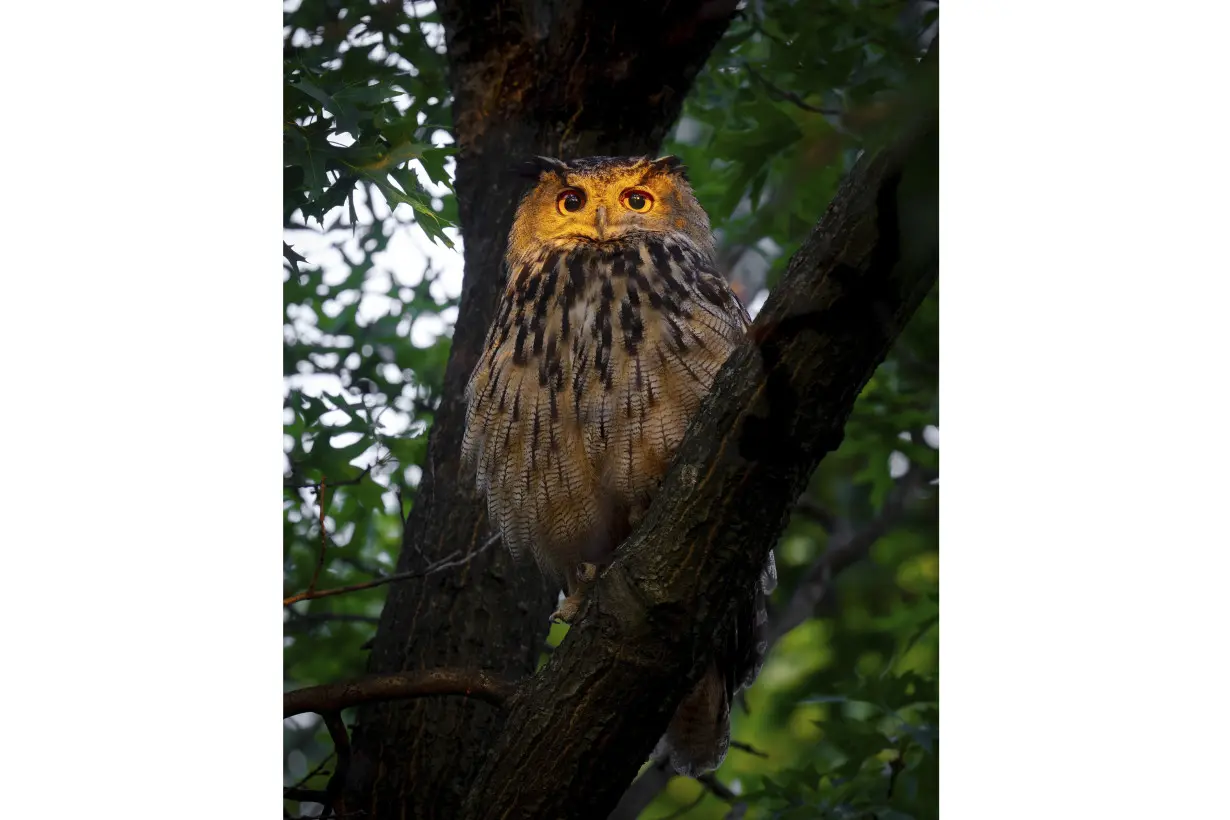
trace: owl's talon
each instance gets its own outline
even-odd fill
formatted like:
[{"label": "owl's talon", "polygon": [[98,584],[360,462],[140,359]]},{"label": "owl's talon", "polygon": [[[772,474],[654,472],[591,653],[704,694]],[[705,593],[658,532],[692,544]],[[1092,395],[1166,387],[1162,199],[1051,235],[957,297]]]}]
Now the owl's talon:
[{"label": "owl's talon", "polygon": [[562,623],[571,624],[578,614],[580,607],[584,600],[583,596],[575,594],[565,598],[560,603],[549,619],[551,623]]}]

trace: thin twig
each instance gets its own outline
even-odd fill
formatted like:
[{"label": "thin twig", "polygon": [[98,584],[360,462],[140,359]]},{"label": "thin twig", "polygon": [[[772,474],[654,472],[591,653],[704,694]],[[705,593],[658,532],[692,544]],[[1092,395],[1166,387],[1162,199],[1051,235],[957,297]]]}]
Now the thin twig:
[{"label": "thin twig", "polygon": [[[314,777],[322,772],[324,768],[334,756],[335,752],[331,752],[320,761],[315,768],[310,771],[297,782],[290,787],[286,787],[284,791],[288,793],[293,790],[308,791],[302,788]],[[297,798],[288,798],[291,799],[299,799]]]},{"label": "thin twig", "polygon": [[[358,475],[350,479],[331,482],[331,486],[347,486],[359,484],[365,478],[369,475],[376,462],[373,462]],[[284,489],[306,489],[319,490],[323,484],[323,477],[321,482],[314,482],[298,484],[292,483],[284,483]]]},{"label": "thin twig", "polygon": [[747,61],[743,61],[743,65],[751,77],[756,80],[777,100],[789,102],[802,109],[811,112],[834,117],[841,117],[843,112],[839,110],[816,107],[806,102],[797,93],[782,89],[757,72]]},{"label": "thin twig", "polygon": [[761,758],[769,758],[768,754],[755,748],[749,744],[734,740],[731,740],[729,745],[731,747]]},{"label": "thin twig", "polygon": [[512,692],[512,686],[479,670],[445,669],[367,676],[353,680],[304,688],[283,693],[284,719],[300,714],[311,712],[323,715],[361,704],[432,696],[459,695],[475,698],[497,706],[501,706]]},{"label": "thin twig", "polygon": [[461,566],[498,542],[499,534],[493,536],[476,550],[452,561],[457,552],[453,553],[421,570],[401,573],[369,581],[326,590],[309,591],[284,598],[283,605],[288,606],[299,602],[369,589],[391,583],[423,577],[436,572]]},{"label": "thin twig", "polygon": [[326,526],[325,501],[326,476],[322,475],[317,494],[317,503],[319,510],[320,540],[321,540],[317,563],[307,589],[308,594],[314,592],[321,572],[325,562],[325,557],[328,541]]}]

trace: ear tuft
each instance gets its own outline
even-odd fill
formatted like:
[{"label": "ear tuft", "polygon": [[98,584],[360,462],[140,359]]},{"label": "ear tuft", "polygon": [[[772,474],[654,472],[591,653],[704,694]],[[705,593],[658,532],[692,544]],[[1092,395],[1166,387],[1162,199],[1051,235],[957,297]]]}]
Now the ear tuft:
[{"label": "ear tuft", "polygon": [[672,173],[677,174],[687,181],[687,168],[682,163],[679,157],[672,155],[666,155],[650,161],[650,165],[656,170],[662,173]]},{"label": "ear tuft", "polygon": [[569,169],[566,163],[554,158],[539,156],[535,156],[525,161],[518,166],[518,174],[526,179],[538,180],[543,173],[555,173],[561,175],[566,174]]}]

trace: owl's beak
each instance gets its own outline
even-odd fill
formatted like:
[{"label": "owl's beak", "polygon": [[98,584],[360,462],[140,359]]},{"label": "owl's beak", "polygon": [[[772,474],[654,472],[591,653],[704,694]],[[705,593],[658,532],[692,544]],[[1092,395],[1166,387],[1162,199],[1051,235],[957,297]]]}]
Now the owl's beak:
[{"label": "owl's beak", "polygon": [[595,225],[597,237],[600,241],[605,238],[606,224],[606,210],[605,206],[599,206],[596,208],[595,221]]}]

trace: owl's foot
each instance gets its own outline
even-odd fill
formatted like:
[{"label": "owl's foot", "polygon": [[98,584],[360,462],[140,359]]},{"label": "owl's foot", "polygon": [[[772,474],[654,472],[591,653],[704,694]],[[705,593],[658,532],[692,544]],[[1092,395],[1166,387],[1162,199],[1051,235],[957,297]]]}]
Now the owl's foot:
[{"label": "owl's foot", "polygon": [[598,565],[593,563],[581,563],[576,568],[574,581],[570,592],[550,616],[550,622],[561,622],[571,624],[576,617],[584,601],[589,589],[597,579],[599,570]]},{"label": "owl's foot", "polygon": [[568,596],[561,601],[555,610],[550,616],[549,620],[553,623],[557,622],[571,624],[578,614],[581,605],[584,601],[584,595],[581,593],[575,593],[572,595]]}]

